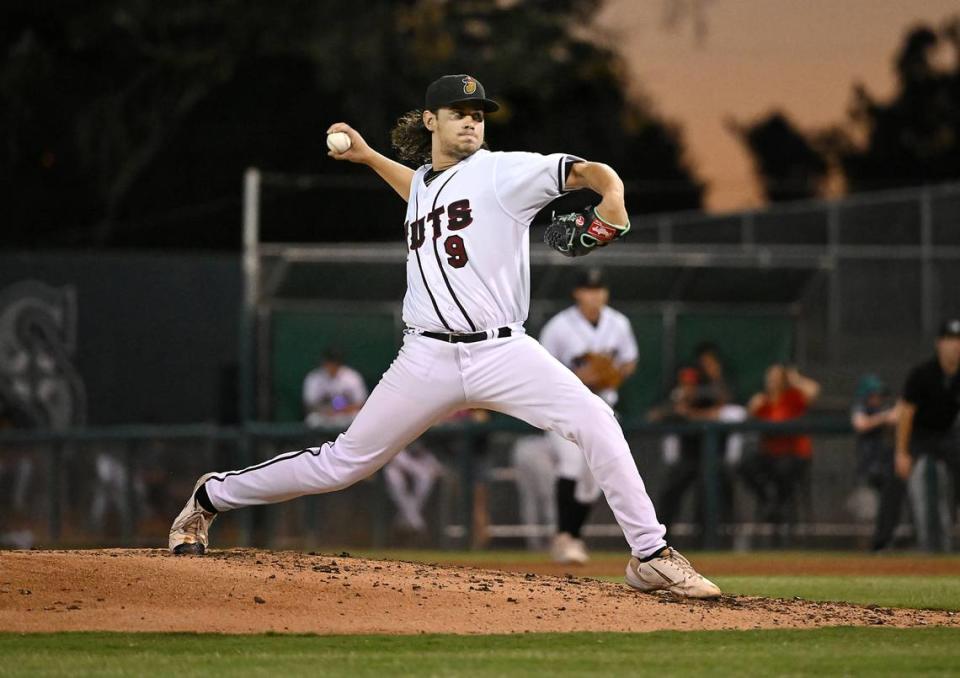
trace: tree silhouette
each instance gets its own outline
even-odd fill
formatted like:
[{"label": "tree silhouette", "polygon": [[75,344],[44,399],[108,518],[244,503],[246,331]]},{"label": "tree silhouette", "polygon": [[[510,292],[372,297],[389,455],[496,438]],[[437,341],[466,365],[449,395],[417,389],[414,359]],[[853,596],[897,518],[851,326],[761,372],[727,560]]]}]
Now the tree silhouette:
[{"label": "tree silhouette", "polygon": [[183,5],[155,0],[93,0],[83,3],[65,3],[54,12],[22,3],[0,10],[0,40],[8,58],[0,63],[0,118],[5,142],[0,151],[0,172],[16,180],[0,189],[10,210],[4,236],[11,244],[57,244],[99,246],[237,247],[240,176],[249,164],[276,171],[335,173],[344,185],[309,195],[267,196],[276,238],[349,240],[395,238],[398,226],[383,219],[396,211],[395,197],[370,180],[361,168],[327,165],[323,132],[332,120],[349,120],[380,150],[388,150],[388,131],[401,112],[420,107],[426,84],[443,73],[470,72],[503,104],[503,114],[489,118],[488,139],[493,149],[568,151],[613,164],[626,179],[629,207],[636,212],[699,207],[703,189],[684,160],[680,130],[658,117],[649,101],[626,97],[625,69],[619,57],[582,36],[601,0],[561,0],[549,3],[503,3],[492,0],[444,4],[424,0],[315,3],[308,0],[289,0],[280,7],[234,0],[211,0]]},{"label": "tree silhouette", "polygon": [[[775,113],[750,124],[731,123],[730,128],[746,145],[751,154],[766,195],[772,201],[816,196],[830,167],[837,167],[851,192],[919,185],[960,179],[960,17],[955,17],[938,30],[925,26],[918,26],[908,31],[894,60],[898,89],[888,101],[881,101],[870,94],[864,86],[855,84],[849,119],[844,123],[811,132],[801,132],[781,113]],[[938,59],[938,49],[949,53],[945,59]]]},{"label": "tree silhouette", "polygon": [[748,148],[754,160],[756,174],[762,185],[766,199],[771,202],[795,200],[815,197],[820,194],[828,171],[828,164],[821,153],[802,132],[797,129],[783,112],[775,111],[752,123],[743,124],[732,121],[728,122],[728,126]]},{"label": "tree silhouette", "polygon": [[[855,88],[849,133],[835,149],[850,190],[857,191],[937,182],[960,178],[960,18],[954,18],[938,31],[922,26],[912,29],[907,35],[895,61],[899,89],[888,102],[877,100],[862,85]],[[952,51],[951,66],[938,66],[934,59],[935,50],[940,48]],[[866,144],[858,145],[850,138],[866,138]]]}]

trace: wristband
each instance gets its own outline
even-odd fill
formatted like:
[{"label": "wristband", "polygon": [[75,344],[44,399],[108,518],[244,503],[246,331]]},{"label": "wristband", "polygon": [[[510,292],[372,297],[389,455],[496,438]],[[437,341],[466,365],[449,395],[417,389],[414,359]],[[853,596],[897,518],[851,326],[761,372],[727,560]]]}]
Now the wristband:
[{"label": "wristband", "polygon": [[619,230],[624,234],[630,230],[630,222],[628,218],[626,224],[622,225],[615,224],[609,221],[602,217],[598,211],[594,207],[594,215],[603,223],[609,226]]}]

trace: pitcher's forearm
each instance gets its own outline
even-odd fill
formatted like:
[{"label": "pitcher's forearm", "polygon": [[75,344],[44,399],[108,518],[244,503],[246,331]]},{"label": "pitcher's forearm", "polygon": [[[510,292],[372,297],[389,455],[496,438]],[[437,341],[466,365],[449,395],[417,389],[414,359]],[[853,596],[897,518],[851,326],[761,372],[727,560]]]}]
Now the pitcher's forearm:
[{"label": "pitcher's forearm", "polygon": [[602,196],[602,201],[597,207],[597,211],[602,218],[618,225],[624,225],[629,221],[624,201],[624,185],[617,173],[610,167],[602,163],[590,162],[579,162],[572,165],[566,188],[588,188]]}]

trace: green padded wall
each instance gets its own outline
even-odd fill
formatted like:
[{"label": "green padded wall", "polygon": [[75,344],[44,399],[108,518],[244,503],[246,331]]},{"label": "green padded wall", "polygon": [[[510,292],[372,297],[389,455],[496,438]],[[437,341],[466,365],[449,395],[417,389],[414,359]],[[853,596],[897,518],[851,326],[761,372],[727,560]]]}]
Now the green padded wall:
[{"label": "green padded wall", "polygon": [[392,314],[380,312],[355,312],[345,309],[337,312],[277,312],[273,314],[271,364],[274,411],[273,419],[279,421],[298,421],[303,419],[302,396],[302,383],[307,373],[316,366],[323,350],[329,346],[335,346],[343,353],[346,363],[362,374],[371,391],[398,353],[402,337]]},{"label": "green padded wall", "polygon": [[661,399],[661,392],[663,352],[663,333],[661,316],[658,312],[644,314],[628,314],[637,340],[639,354],[637,371],[623,384],[617,409],[625,419],[643,416],[646,411]]},{"label": "green padded wall", "polygon": [[680,314],[677,319],[676,348],[677,364],[692,364],[694,350],[699,342],[710,341],[718,346],[725,365],[725,370],[736,392],[737,399],[743,403],[762,388],[764,371],[771,363],[790,361],[793,354],[794,326],[793,318],[787,315],[755,315],[723,313]]}]

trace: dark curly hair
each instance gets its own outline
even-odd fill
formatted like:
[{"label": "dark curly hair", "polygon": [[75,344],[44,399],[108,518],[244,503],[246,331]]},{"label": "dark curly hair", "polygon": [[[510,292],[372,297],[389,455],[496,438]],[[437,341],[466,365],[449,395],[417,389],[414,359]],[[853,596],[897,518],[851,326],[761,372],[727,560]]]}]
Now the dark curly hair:
[{"label": "dark curly hair", "polygon": [[417,167],[431,161],[432,133],[423,125],[422,110],[411,110],[400,117],[390,134],[391,144],[399,159],[403,162]]}]

